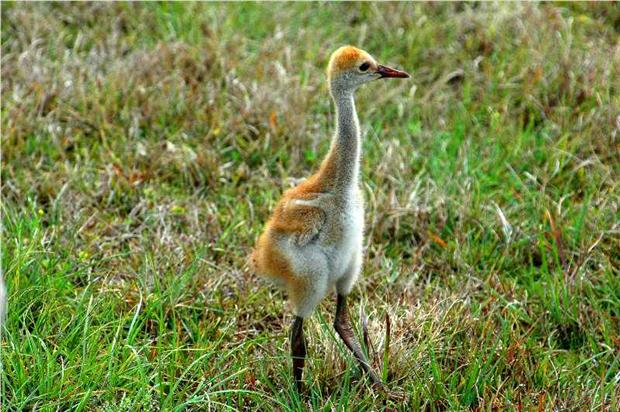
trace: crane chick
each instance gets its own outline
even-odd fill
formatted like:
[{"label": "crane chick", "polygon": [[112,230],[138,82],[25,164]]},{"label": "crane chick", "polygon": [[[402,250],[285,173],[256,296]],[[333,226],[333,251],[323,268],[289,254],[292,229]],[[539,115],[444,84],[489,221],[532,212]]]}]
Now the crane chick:
[{"label": "crane chick", "polygon": [[409,78],[407,73],[378,64],[370,54],[353,46],[343,46],[331,55],[327,69],[329,91],[335,105],[336,128],[329,151],[317,172],[299,185],[285,192],[259,238],[251,257],[252,266],[258,274],[274,282],[286,291],[294,309],[295,316],[290,333],[293,374],[299,392],[302,388],[302,377],[306,354],[306,344],[303,332],[303,322],[331,289],[336,288],[337,298],[334,328],[377,388],[383,387],[381,381],[369,364],[353,331],[346,307],[346,300],[361,270],[363,254],[364,205],[359,186],[360,153],[361,148],[359,123],[354,100],[354,93],[361,85],[383,78]]}]

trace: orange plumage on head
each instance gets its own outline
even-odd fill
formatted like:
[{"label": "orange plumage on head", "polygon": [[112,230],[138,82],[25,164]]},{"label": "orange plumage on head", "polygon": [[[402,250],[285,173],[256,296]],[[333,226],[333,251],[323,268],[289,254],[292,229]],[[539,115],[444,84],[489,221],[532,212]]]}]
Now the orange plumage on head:
[{"label": "orange plumage on head", "polygon": [[332,53],[327,68],[327,73],[330,78],[335,74],[345,70],[349,70],[357,66],[362,61],[366,59],[373,61],[372,57],[362,50],[355,47],[347,45],[341,47]]}]

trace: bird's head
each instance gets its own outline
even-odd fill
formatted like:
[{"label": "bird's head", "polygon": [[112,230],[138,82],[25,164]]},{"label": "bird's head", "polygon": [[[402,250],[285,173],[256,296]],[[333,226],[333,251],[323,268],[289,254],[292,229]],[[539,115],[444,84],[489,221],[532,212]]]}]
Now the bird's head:
[{"label": "bird's head", "polygon": [[342,93],[353,92],[362,84],[375,80],[383,78],[410,78],[408,73],[378,64],[372,56],[366,52],[353,46],[343,46],[338,49],[331,55],[328,66],[327,71],[329,86],[332,93]]}]

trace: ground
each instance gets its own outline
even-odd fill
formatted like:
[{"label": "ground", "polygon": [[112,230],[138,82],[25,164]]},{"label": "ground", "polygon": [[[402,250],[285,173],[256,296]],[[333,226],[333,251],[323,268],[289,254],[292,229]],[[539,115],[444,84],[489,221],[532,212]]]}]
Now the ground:
[{"label": "ground", "polygon": [[[620,410],[620,9],[617,4],[256,4],[21,4],[2,2],[2,266],[10,301],[1,341],[0,404],[8,410],[304,410]],[[361,336],[367,329],[369,356],[391,390],[406,393],[403,401],[384,400],[375,395],[331,327],[336,299],[330,295],[306,324],[309,347],[306,397],[297,396],[291,376],[287,332],[292,316],[284,295],[247,270],[247,255],[280,193],[315,170],[329,146],[333,113],[325,83],[325,66],[331,51],[344,44],[357,44],[385,64],[411,72],[412,80],[368,84],[357,96],[363,137],[362,187],[367,203],[364,272],[351,297],[351,314]]]}]

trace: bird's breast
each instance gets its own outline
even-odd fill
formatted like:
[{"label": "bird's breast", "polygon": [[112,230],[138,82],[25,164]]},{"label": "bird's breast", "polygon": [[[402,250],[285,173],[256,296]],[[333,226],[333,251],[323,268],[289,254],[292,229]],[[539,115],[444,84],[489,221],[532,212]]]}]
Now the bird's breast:
[{"label": "bird's breast", "polygon": [[356,199],[349,202],[345,202],[333,211],[328,218],[325,232],[322,235],[322,243],[326,254],[330,263],[332,273],[335,277],[339,277],[346,269],[356,254],[361,252],[363,240],[364,220],[364,214],[363,203]]}]

